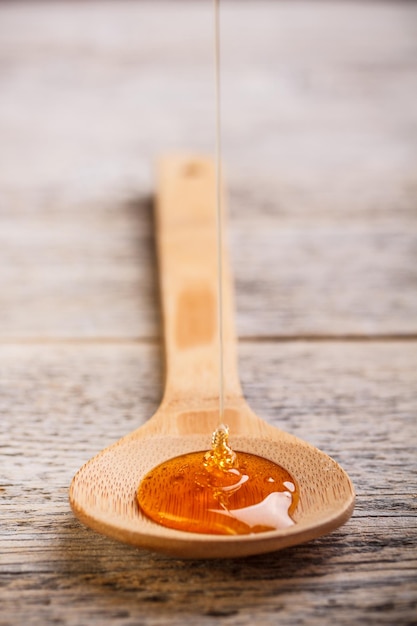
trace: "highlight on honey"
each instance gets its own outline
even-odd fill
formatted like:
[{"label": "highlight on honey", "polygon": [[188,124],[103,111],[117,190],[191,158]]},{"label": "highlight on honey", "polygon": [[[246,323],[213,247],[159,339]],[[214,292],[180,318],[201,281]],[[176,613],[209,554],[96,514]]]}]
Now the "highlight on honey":
[{"label": "highlight on honey", "polygon": [[294,524],[292,517],[299,498],[297,486],[290,474],[283,468],[270,460],[245,452],[236,452],[229,446],[229,428],[222,423],[213,434],[211,450],[189,453],[170,459],[151,470],[142,480],[137,491],[137,501],[142,512],[153,521],[170,528],[191,532],[229,535],[258,533],[286,528]]}]

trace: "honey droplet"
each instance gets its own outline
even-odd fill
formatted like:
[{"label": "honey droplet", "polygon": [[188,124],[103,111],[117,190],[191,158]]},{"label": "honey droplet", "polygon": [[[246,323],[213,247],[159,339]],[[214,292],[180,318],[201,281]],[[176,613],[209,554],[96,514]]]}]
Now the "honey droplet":
[{"label": "honey droplet", "polygon": [[170,459],[154,468],[142,480],[137,491],[137,500],[143,513],[157,523],[170,528],[191,532],[227,535],[256,533],[285,528],[294,525],[292,515],[297,505],[299,497],[297,486],[290,474],[283,468],[270,460],[245,452],[235,452],[228,446],[228,428],[222,425],[213,434],[212,449],[207,452],[192,452]]}]

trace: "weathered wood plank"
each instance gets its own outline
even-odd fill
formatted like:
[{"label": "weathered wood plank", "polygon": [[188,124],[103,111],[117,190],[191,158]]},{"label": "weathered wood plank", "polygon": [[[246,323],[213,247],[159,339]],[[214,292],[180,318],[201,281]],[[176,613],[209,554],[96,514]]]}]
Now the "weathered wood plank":
[{"label": "weathered wood plank", "polygon": [[[61,555],[61,561],[49,560],[55,554],[46,551],[43,571],[36,572],[37,588],[28,588],[26,568],[18,570],[9,578],[11,590],[6,597],[5,608],[16,616],[16,623],[42,624],[55,621],[65,624],[115,624],[123,626],[136,623],[151,624],[182,624],[185,620],[205,624],[218,623],[218,618],[226,618],[228,624],[253,624],[254,618],[268,624],[276,624],[277,614],[282,624],[302,623],[315,624],[352,624],[356,618],[365,624],[392,624],[394,615],[398,624],[412,624],[415,589],[412,562],[404,562],[401,576],[397,567],[384,563],[385,559],[391,561],[392,555],[385,547],[399,540],[396,524],[379,534],[378,543],[368,536],[372,546],[363,563],[353,562],[346,555],[357,553],[358,545],[339,533],[309,546],[260,558],[212,563],[169,560],[160,556],[134,552],[85,531],[82,537],[67,521],[57,518],[63,527],[60,538],[54,537],[50,542]],[[341,556],[334,557],[335,548]]]},{"label": "weathered wood plank", "polygon": [[2,619],[4,624],[38,624],[56,621],[64,624],[144,624],[183,623],[185,618],[209,625],[221,617],[236,625],[253,624],[254,616],[265,624],[275,624],[279,610],[280,623],[339,624],[412,623],[416,602],[415,561],[416,520],[414,470],[417,352],[415,342],[344,342],[241,343],[241,372],[246,395],[254,408],[271,422],[306,439],[333,455],[350,472],[358,492],[358,505],[351,521],[332,535],[281,553],[220,563],[186,562],[131,549],[99,536],[77,524],[68,508],[66,488],[75,469],[95,452],[137,426],[153,412],[161,394],[159,346],[138,343],[74,344],[2,346],[0,352],[2,387],[0,424],[2,493],[3,498],[1,536]]},{"label": "weathered wood plank", "polygon": [[[416,6],[411,3],[303,3],[232,3],[224,5],[224,146],[231,212],[231,245],[237,284],[238,329],[240,336],[314,334],[376,334],[417,333],[415,196],[416,192],[417,99]],[[170,150],[213,151],[213,112],[210,3],[153,2],[81,3],[0,4],[0,57],[4,70],[0,75],[0,184],[2,227],[0,232],[2,303],[1,336],[85,336],[148,337],[158,335],[154,261],[148,200],[154,189],[152,162],[157,155]]]},{"label": "weathered wood plank", "polygon": [[68,337],[127,337],[157,335],[159,331],[159,314],[150,202],[145,200],[136,202],[120,201],[94,201],[82,205],[69,203],[53,197],[27,205],[21,200],[17,203],[10,201],[4,209],[0,236],[1,248],[0,281],[3,286],[1,302],[2,327],[0,333],[3,338],[35,337],[39,338]]},{"label": "weathered wood plank", "polygon": [[[336,220],[306,218],[299,224],[271,215],[259,205],[259,212],[251,203],[252,212],[242,203],[242,214],[235,212],[230,221],[229,234],[236,284],[237,325],[240,336],[349,335],[407,334],[417,332],[417,237],[413,223],[382,219],[363,222],[354,219],[339,225]],[[1,306],[2,320],[0,334],[3,338],[42,337],[157,337],[160,333],[156,265],[153,232],[152,203],[149,199],[125,200],[96,200],[80,205],[53,199],[28,210],[21,201],[7,205],[0,234],[1,253],[0,278],[3,289]]]},{"label": "weathered wood plank", "polygon": [[[238,327],[241,337],[264,336],[264,342],[241,342],[241,373],[246,394],[256,411],[274,424],[305,438],[336,458],[350,473],[358,491],[358,505],[349,524],[326,538],[277,554],[223,563],[184,562],[130,549],[82,528],[68,510],[67,489],[71,476],[88,457],[143,422],[155,409],[162,391],[159,327],[150,197],[153,191],[152,158],[169,149],[212,151],[211,19],[209,3],[5,3],[0,5],[0,212],[1,341],[0,348],[0,519],[0,625],[41,624],[144,624],[223,623],[235,626],[262,624],[414,624],[416,587],[415,431],[417,354],[415,342],[271,342],[270,336],[416,334],[417,302],[415,285],[416,109],[416,6],[411,3],[259,3],[224,3],[224,110],[227,180],[230,191],[231,245],[237,283]],[[56,337],[80,338],[78,342],[53,341]]]}]

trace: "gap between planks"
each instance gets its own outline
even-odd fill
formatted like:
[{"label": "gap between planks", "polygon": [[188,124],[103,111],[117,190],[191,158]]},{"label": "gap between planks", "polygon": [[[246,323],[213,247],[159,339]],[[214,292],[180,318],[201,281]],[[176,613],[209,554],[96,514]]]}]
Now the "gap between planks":
[{"label": "gap between planks", "polygon": [[[308,334],[286,335],[250,335],[237,338],[239,343],[279,343],[302,342],[385,342],[409,342],[417,341],[417,333],[397,334],[374,334],[370,335],[352,334],[330,334],[322,335]],[[106,344],[127,345],[132,344],[155,345],[159,344],[163,341],[163,337],[123,337],[109,336],[87,337],[67,337],[63,336],[59,337],[0,337],[0,345],[31,345],[50,344],[54,345],[67,344],[84,344],[88,345],[101,344]]]}]

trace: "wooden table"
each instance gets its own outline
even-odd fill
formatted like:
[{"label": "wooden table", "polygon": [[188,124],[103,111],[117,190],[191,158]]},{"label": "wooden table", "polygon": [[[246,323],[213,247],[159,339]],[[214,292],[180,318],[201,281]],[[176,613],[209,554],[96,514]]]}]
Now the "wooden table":
[{"label": "wooden table", "polygon": [[417,180],[417,5],[405,2],[225,2],[223,9],[224,148],[230,212],[229,237],[236,283],[241,375],[246,395],[254,409],[268,421],[313,443],[338,460],[354,480],[358,496],[354,517],[334,534],[282,552],[240,560],[182,561],[129,548],[82,527],[69,510],[66,490],[75,471],[94,453],[143,423],[157,406],[162,390],[160,332],[152,216],[153,163],[159,154],[175,150],[213,153],[213,106],[210,2],[6,3],[0,5],[0,186],[1,208],[0,243],[1,481],[0,624],[130,625],[190,624],[239,626],[258,624],[411,624],[416,618],[415,426],[417,362],[416,228]]}]

